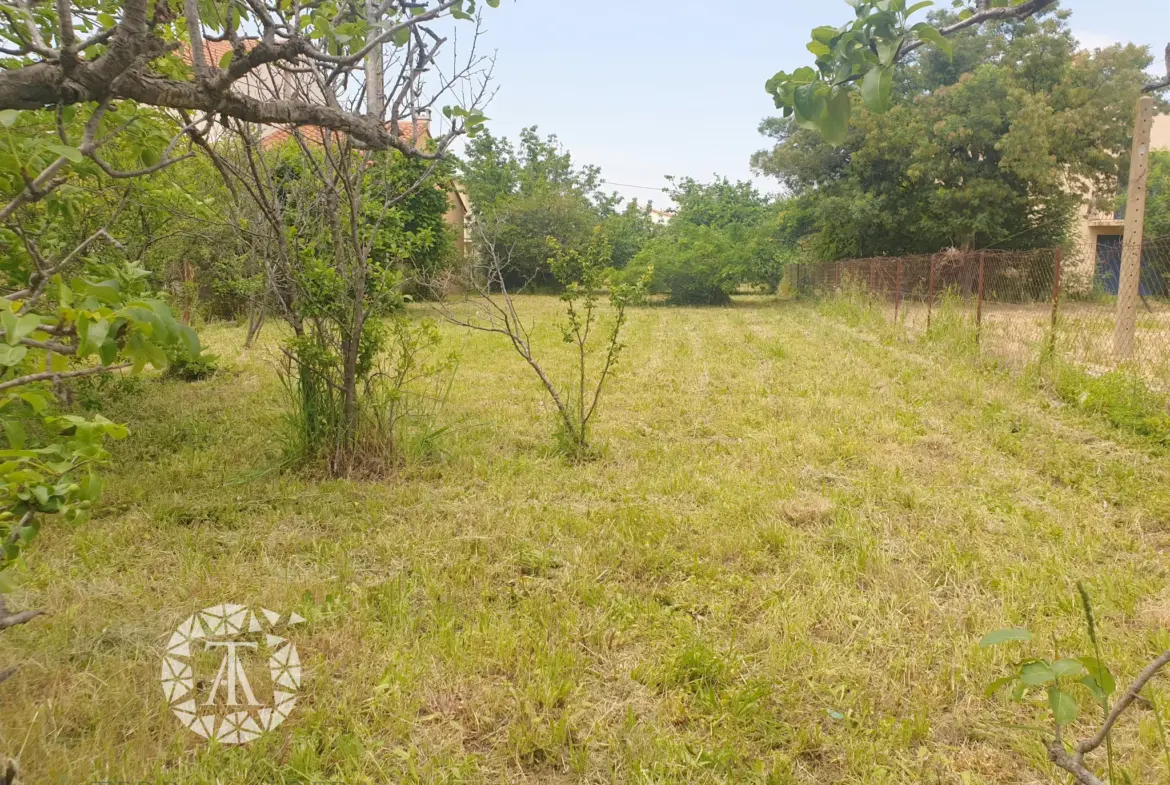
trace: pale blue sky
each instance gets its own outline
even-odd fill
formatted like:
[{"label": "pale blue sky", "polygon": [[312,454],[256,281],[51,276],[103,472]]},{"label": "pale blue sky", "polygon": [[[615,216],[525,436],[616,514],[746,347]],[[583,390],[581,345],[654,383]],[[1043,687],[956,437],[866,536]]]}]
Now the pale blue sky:
[{"label": "pale blue sky", "polygon": [[[759,121],[773,110],[762,84],[775,72],[812,63],[804,47],[813,26],[843,23],[852,16],[844,0],[738,0],[726,3],[692,0],[622,0],[602,2],[575,0],[503,0],[498,9],[487,11],[484,45],[497,51],[496,81],[499,91],[488,112],[492,132],[514,137],[522,127],[537,124],[543,134],[556,133],[578,161],[598,164],[608,181],[661,187],[664,174],[710,179],[713,172],[743,179],[749,176],[748,157],[766,142],[756,131]],[[1160,53],[1170,39],[1170,2],[1166,0],[1064,0],[1063,5],[1073,11],[1072,26],[1083,44],[1096,47],[1120,40],[1153,46]],[[614,187],[626,197],[666,199],[656,192]],[[775,190],[770,181],[759,181],[767,190]]]}]

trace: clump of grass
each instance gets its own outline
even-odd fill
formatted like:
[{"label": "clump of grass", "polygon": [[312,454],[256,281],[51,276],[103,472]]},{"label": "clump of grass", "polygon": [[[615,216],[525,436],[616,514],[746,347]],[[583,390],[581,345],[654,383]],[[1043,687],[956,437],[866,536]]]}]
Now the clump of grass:
[{"label": "clump of grass", "polygon": [[925,341],[946,352],[957,355],[970,356],[978,352],[977,331],[973,312],[969,304],[955,291],[949,289],[942,294],[933,310],[930,327],[926,331],[923,337]]},{"label": "clump of grass", "polygon": [[803,495],[795,498],[782,501],[779,506],[780,513],[783,518],[794,526],[803,527],[814,525],[829,520],[834,510],[833,502],[821,496]]},{"label": "clump of grass", "polygon": [[1082,410],[1105,418],[1115,427],[1153,440],[1164,445],[1170,445],[1170,399],[1164,394],[1151,389],[1139,375],[1124,367],[1098,375],[1093,375],[1071,364],[1053,360],[1049,376],[1054,389],[1060,398]]},{"label": "clump of grass", "polygon": [[818,301],[818,309],[823,315],[841,320],[852,327],[870,330],[880,334],[887,333],[892,326],[887,318],[888,304],[885,299],[869,291],[867,283],[853,276],[846,276],[832,294]]}]

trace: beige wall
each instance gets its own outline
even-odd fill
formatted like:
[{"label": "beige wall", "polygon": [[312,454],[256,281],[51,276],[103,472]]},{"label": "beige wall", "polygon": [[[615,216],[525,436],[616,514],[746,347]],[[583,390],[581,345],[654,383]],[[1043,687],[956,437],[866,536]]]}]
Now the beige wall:
[{"label": "beige wall", "polygon": [[1151,139],[1151,149],[1155,151],[1170,151],[1170,115],[1160,115],[1155,118]]}]

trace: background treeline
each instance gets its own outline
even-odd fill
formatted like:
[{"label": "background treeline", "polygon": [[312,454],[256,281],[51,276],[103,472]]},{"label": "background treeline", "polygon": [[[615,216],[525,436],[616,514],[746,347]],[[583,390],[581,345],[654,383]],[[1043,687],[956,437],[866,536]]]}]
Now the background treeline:
[{"label": "background treeline", "polygon": [[[1082,198],[1093,193],[1104,207],[1111,204],[1128,168],[1134,106],[1152,60],[1146,48],[1123,44],[1093,51],[1079,50],[1069,27],[1067,11],[1053,10],[1031,19],[969,30],[953,37],[953,58],[934,48],[921,48],[897,74],[888,113],[874,114],[855,98],[848,137],[843,145],[830,145],[815,131],[800,127],[792,117],[764,120],[760,129],[776,143],[752,157],[754,171],[776,178],[790,195],[780,215],[781,238],[813,258],[827,259],[934,252],[945,247],[1047,248],[1064,243]],[[931,16],[940,27],[957,20],[941,12]]]}]

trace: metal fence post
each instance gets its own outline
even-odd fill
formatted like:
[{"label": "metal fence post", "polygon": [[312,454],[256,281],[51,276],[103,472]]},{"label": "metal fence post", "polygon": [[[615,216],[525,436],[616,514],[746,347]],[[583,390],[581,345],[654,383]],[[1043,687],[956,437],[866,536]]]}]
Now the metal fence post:
[{"label": "metal fence post", "polygon": [[979,257],[978,280],[976,320],[976,343],[979,344],[981,337],[982,311],[984,296],[985,267],[986,251],[981,251]]},{"label": "metal fence post", "polygon": [[901,288],[903,265],[903,261],[901,257],[897,260],[895,282],[894,311],[894,319],[896,323],[898,318],[901,299]]},{"label": "metal fence post", "polygon": [[1062,248],[1055,248],[1054,259],[1054,268],[1053,273],[1054,277],[1052,297],[1051,322],[1049,345],[1050,352],[1054,352],[1056,344],[1056,331],[1058,319],[1058,313],[1062,268]]},{"label": "metal fence post", "polygon": [[927,329],[929,330],[931,326],[935,283],[936,256],[932,254],[930,258],[929,281],[927,303],[928,307],[927,322]]}]

